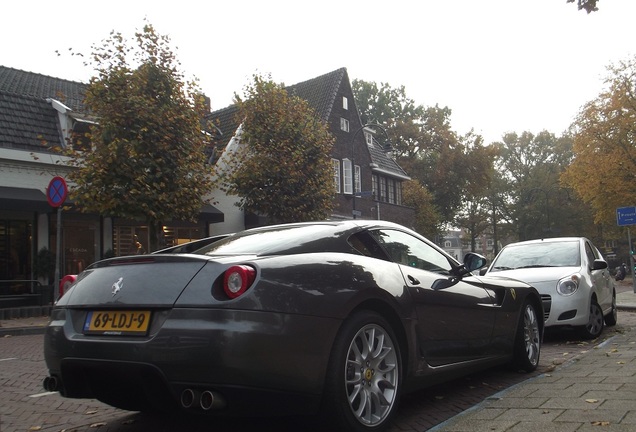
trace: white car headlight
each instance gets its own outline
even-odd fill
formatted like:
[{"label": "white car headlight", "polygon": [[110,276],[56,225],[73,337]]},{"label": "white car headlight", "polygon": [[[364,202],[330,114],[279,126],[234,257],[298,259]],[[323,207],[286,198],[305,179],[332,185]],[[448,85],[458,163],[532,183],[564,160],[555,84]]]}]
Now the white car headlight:
[{"label": "white car headlight", "polygon": [[572,274],[574,275],[569,276],[558,281],[557,286],[557,292],[561,295],[565,296],[569,296],[573,294],[577,291],[579,287],[580,275],[576,274]]}]

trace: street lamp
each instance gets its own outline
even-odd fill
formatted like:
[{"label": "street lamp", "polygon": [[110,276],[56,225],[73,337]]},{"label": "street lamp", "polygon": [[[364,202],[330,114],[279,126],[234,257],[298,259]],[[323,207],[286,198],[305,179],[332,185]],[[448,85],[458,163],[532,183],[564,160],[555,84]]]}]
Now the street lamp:
[{"label": "street lamp", "polygon": [[352,215],[353,219],[356,219],[356,192],[355,159],[355,140],[358,134],[362,131],[367,128],[378,128],[382,130],[388,141],[389,139],[388,133],[385,128],[379,124],[375,123],[368,123],[363,125],[355,131],[352,137],[351,144],[351,167],[352,189]]}]

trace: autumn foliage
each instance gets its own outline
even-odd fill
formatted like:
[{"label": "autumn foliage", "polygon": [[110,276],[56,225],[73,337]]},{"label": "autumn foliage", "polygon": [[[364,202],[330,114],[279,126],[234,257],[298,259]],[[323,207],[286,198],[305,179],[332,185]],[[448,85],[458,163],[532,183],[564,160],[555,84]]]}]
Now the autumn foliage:
[{"label": "autumn foliage", "polygon": [[[136,36],[137,47],[129,46],[120,34],[114,33],[99,47],[94,47],[92,58],[97,72],[88,85],[85,104],[97,121],[89,135],[92,150],[68,148],[68,154],[77,168],[69,176],[74,185],[71,196],[82,211],[143,220],[149,224],[151,233],[156,234],[162,223],[172,220],[195,220],[204,204],[202,198],[212,188],[204,151],[208,143],[201,124],[205,105],[195,83],[186,83],[179,71],[174,57],[168,46],[169,38],[157,35],[152,26],[147,25]],[[151,235],[151,249],[155,248],[157,236]]]},{"label": "autumn foliage", "polygon": [[254,82],[246,87],[243,97],[237,96],[236,101],[239,108],[239,120],[242,124],[241,150],[235,154],[229,174],[222,176],[228,193],[238,195],[240,199],[239,205],[243,210],[264,216],[271,222],[281,223],[325,219],[330,216],[333,204],[334,188],[330,155],[334,140],[327,127],[318,117],[305,100],[287,93],[284,87],[260,76],[254,76]]},{"label": "autumn foliage", "polygon": [[593,208],[596,223],[616,224],[616,208],[636,205],[636,195],[634,187],[636,179],[636,57],[609,68],[611,75],[606,79],[607,89],[594,100],[586,104],[576,119],[573,149],[576,156],[573,162],[562,175],[562,181],[574,189],[581,198]]}]

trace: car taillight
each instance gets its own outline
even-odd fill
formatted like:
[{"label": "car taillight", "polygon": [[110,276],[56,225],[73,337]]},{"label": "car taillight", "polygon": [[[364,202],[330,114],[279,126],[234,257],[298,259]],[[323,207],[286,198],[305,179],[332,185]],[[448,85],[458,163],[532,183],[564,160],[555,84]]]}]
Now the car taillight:
[{"label": "car taillight", "polygon": [[232,299],[236,298],[243,294],[252,284],[255,280],[256,272],[254,268],[244,265],[235,265],[225,271],[223,287],[227,296]]}]

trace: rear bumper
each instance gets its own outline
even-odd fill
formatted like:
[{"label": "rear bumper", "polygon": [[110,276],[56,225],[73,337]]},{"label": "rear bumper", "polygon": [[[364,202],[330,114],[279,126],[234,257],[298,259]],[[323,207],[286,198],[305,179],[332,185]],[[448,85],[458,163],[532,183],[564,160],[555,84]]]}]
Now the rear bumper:
[{"label": "rear bumper", "polygon": [[[51,375],[59,378],[61,395],[78,398],[96,398],[121,408],[136,409],[145,401],[157,399],[154,404],[178,406],[184,390],[203,391],[212,390],[223,396],[225,402],[219,411],[256,414],[255,409],[270,413],[275,409],[289,408],[296,414],[303,408],[315,413],[320,399],[332,343],[341,321],[335,319],[266,312],[208,309],[183,308],[166,311],[154,311],[149,336],[99,336],[82,334],[86,312],[79,310],[63,310],[55,312],[45,334],[45,359]],[[285,399],[290,405],[280,404]]]}]

